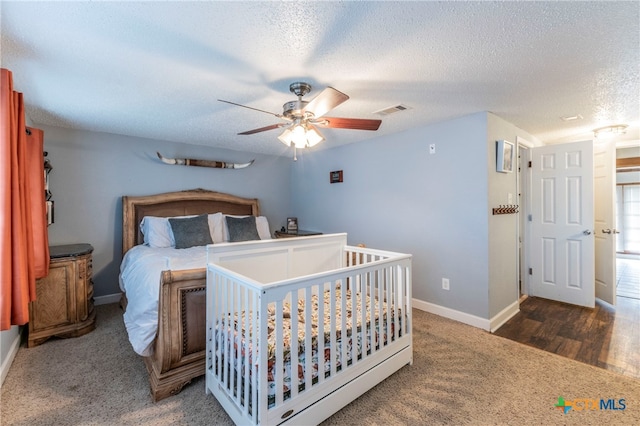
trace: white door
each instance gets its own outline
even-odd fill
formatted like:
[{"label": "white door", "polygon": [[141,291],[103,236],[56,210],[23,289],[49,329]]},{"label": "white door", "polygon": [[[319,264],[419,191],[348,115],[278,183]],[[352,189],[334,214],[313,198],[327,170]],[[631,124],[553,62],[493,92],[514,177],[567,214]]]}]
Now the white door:
[{"label": "white door", "polygon": [[615,229],[615,147],[611,140],[603,143],[595,143],[594,148],[594,196],[595,200],[594,211],[595,268],[595,297],[614,305],[616,301],[616,274],[615,251],[616,242]]},{"label": "white door", "polygon": [[593,141],[586,141],[566,144],[545,146],[532,149],[532,178],[531,275],[532,295],[563,302],[589,307],[595,307],[594,273],[593,198]]}]

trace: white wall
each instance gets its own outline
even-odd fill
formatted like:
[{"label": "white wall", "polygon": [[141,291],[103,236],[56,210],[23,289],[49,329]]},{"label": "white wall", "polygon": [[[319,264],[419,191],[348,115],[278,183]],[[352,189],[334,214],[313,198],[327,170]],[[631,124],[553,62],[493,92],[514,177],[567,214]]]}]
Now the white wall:
[{"label": "white wall", "polygon": [[[94,293],[96,297],[119,293],[118,279],[122,242],[122,211],[121,196],[126,195],[147,195],[164,192],[200,188],[260,199],[261,213],[268,217],[272,232],[283,225],[289,212],[290,158],[267,156],[138,138],[44,126],[40,126],[44,131],[45,150],[53,168],[50,177],[50,190],[55,201],[55,223],[49,227],[49,240],[51,245],[78,243],[89,243],[93,245],[93,269]],[[246,162],[255,158],[257,162],[245,169],[219,169],[165,165],[157,159],[156,150],[169,157],[197,158],[235,162]]]},{"label": "white wall", "polygon": [[0,332],[0,386],[1,386],[8,372],[12,362],[18,350],[20,342],[19,327],[13,325],[10,329]]}]

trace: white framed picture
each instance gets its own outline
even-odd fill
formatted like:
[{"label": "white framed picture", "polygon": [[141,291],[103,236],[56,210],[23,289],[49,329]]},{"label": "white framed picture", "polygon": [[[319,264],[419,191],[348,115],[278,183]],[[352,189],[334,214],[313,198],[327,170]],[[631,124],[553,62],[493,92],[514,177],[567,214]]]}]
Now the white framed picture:
[{"label": "white framed picture", "polygon": [[497,159],[496,172],[507,173],[513,172],[513,168],[514,158],[515,153],[514,144],[508,141],[504,140],[498,140],[496,143],[496,155]]}]

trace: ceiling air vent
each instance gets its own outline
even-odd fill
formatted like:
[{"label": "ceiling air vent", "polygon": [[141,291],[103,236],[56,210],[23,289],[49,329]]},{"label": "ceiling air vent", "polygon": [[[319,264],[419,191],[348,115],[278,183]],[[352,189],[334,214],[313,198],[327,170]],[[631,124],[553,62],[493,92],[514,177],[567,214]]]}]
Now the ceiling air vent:
[{"label": "ceiling air vent", "polygon": [[393,106],[379,110],[374,112],[374,114],[383,115],[383,116],[407,110],[412,108],[402,104],[398,104],[398,105]]}]

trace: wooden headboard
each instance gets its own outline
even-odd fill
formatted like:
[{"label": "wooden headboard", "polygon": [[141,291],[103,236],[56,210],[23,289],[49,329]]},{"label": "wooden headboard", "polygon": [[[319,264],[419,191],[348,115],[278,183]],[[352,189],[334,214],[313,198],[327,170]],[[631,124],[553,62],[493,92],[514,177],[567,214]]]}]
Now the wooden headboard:
[{"label": "wooden headboard", "polygon": [[146,216],[168,217],[221,212],[227,214],[260,216],[258,199],[244,198],[228,194],[201,189],[196,189],[176,192],[172,192],[146,196],[122,196],[123,220],[123,242],[122,253],[126,253],[132,247],[143,243],[143,237],[139,226],[142,219]]}]

